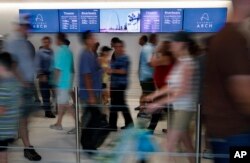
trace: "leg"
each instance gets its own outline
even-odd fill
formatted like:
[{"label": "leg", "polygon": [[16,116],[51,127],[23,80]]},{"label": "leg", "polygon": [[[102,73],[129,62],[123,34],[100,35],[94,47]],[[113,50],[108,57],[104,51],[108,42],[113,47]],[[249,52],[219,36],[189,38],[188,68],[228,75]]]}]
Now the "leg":
[{"label": "leg", "polygon": [[[189,133],[188,132],[184,132],[182,136],[182,141],[188,153],[194,153],[195,151],[193,146],[191,137]],[[190,163],[195,163],[195,158],[193,155],[192,157],[188,157]]]},{"label": "leg", "polygon": [[21,138],[22,138],[23,143],[25,147],[29,147],[31,146],[28,133],[28,117],[23,117],[22,119],[21,117],[20,124],[20,130],[19,130]]},{"label": "leg", "polygon": [[118,100],[119,96],[118,97],[116,96],[120,94],[117,94],[118,91],[114,89],[111,89],[111,94],[110,92],[111,98],[111,104],[110,109],[109,120],[109,124],[110,128],[115,129],[117,129],[117,123],[118,113],[117,113],[119,108],[118,108],[117,104],[118,106],[117,98]]},{"label": "leg", "polygon": [[125,126],[133,125],[133,121],[132,117],[130,113],[130,111],[126,103],[126,99],[125,90],[124,88],[121,88],[120,92],[119,90],[118,93],[117,97],[119,97],[119,104],[121,108],[118,110],[121,110],[124,118],[125,120]]},{"label": "leg", "polygon": [[7,151],[0,151],[0,162],[3,163],[8,163],[8,158]]},{"label": "leg", "polygon": [[51,105],[50,100],[51,94],[50,90],[51,88],[48,82],[41,82],[39,83],[40,89],[40,90],[43,102],[43,108],[45,111],[45,116],[49,118],[55,118],[55,117],[52,113],[51,109]]},{"label": "leg", "polygon": [[59,110],[58,117],[57,121],[55,125],[58,126],[62,126],[62,120],[65,113],[66,113],[67,105],[63,104],[59,104],[58,107],[58,112]]},{"label": "leg", "polygon": [[161,116],[161,112],[157,112],[157,113],[152,114],[152,116],[149,127],[147,128],[150,130],[154,131],[157,126],[159,119],[160,121]]}]

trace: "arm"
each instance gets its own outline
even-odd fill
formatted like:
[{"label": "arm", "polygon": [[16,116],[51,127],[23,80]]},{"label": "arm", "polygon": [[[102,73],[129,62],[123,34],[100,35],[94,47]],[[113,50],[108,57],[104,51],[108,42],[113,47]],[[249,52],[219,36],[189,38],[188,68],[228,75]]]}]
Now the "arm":
[{"label": "arm", "polygon": [[153,67],[159,66],[168,65],[171,63],[170,58],[167,56],[162,56],[162,55],[158,57],[155,55],[153,55],[153,57],[151,59],[150,65]]},{"label": "arm", "polygon": [[[189,91],[190,91],[190,80],[192,83],[192,78],[194,71],[193,67],[190,65],[187,65],[183,66],[183,76],[181,80],[181,84],[179,88],[172,89],[167,91],[169,95],[169,96],[163,98],[157,101],[146,106],[147,110],[147,112],[153,112],[161,108],[163,108],[163,105],[170,103],[171,103],[176,100],[176,99],[184,94]],[[164,88],[166,89],[165,86]]]},{"label": "arm", "polygon": [[93,84],[91,83],[93,83],[92,76],[89,72],[88,74],[84,74],[83,76],[83,80],[84,80],[86,90],[88,93],[89,98],[88,100],[89,104],[94,104],[95,102],[95,96],[93,88]]},{"label": "arm", "polygon": [[60,75],[60,70],[59,69],[55,69],[54,72],[54,79],[55,83],[59,83],[58,82]]}]

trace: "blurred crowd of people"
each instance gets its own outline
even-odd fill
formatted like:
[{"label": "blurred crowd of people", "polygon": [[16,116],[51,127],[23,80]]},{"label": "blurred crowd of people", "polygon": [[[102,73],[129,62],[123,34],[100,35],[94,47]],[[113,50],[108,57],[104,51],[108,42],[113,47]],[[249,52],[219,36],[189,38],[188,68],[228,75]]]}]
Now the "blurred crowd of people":
[{"label": "blurred crowd of people", "polygon": [[[158,122],[167,111],[169,116],[167,129],[162,129],[166,134],[166,150],[174,153],[181,143],[188,153],[195,153],[190,131],[190,125],[199,104],[201,106],[202,114],[202,121],[206,130],[206,147],[211,149],[214,154],[229,154],[229,146],[250,146],[250,131],[249,122],[250,84],[249,39],[247,31],[243,27],[245,18],[249,16],[249,0],[240,1],[233,1],[234,7],[234,18],[232,23],[227,23],[220,32],[204,40],[205,45],[202,50],[188,32],[178,32],[160,43],[157,34],[143,35],[139,38],[138,42],[141,47],[138,68],[138,76],[142,92],[139,105],[134,109],[138,111],[138,118],[150,119],[149,125],[143,127],[148,131],[149,135],[153,135]],[[42,38],[42,46],[36,51],[33,45],[28,39],[28,33],[30,25],[26,15],[22,15],[16,26],[16,31],[4,41],[4,49],[0,56],[0,163],[7,163],[7,150],[8,144],[14,142],[19,132],[24,145],[24,156],[31,161],[39,161],[43,158],[36,152],[30,141],[28,127],[30,115],[42,107],[47,118],[56,118],[53,108],[52,100],[57,104],[57,121],[48,127],[55,130],[63,130],[62,121],[65,114],[68,110],[75,120],[75,93],[72,88],[75,75],[74,64],[74,56],[70,48],[71,43],[65,33],[57,33],[55,40],[58,47],[55,52],[51,49],[52,38],[46,36]],[[87,31],[80,35],[82,48],[78,62],[79,96],[83,113],[81,127],[87,127],[93,117],[98,121],[96,109],[107,116],[105,129],[111,132],[117,131],[118,112],[122,113],[125,123],[121,129],[135,128],[137,124],[131,115],[126,99],[126,92],[128,88],[131,63],[129,56],[126,52],[126,43],[118,37],[112,38],[110,46],[103,46],[99,48],[100,44],[94,33]],[[229,163],[229,158],[213,157],[216,163]],[[97,146],[89,143],[82,148],[88,150],[97,150]],[[189,162],[194,163],[196,157],[188,156]],[[67,133],[74,134],[77,130],[74,128]],[[42,101],[40,102],[37,90],[40,91]],[[38,81],[39,90],[34,83],[35,79]],[[168,161],[174,161],[174,157],[169,157]],[[102,108],[109,107],[108,113]],[[145,162],[145,158],[141,158],[140,162]]]}]

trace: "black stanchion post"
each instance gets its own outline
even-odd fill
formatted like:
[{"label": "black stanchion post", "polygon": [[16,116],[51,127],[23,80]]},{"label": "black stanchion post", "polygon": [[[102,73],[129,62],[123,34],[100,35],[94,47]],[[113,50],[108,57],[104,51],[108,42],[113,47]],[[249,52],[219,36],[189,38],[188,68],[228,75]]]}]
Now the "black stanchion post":
[{"label": "black stanchion post", "polygon": [[78,87],[74,87],[75,99],[75,119],[76,135],[76,163],[80,163],[80,149],[79,136],[79,132],[80,134],[79,129],[79,102],[78,98],[79,100],[78,95]]},{"label": "black stanchion post", "polygon": [[195,148],[196,150],[196,163],[200,163],[201,161],[200,152],[201,154],[201,108],[199,103],[197,106],[196,121],[196,142],[195,140],[196,144],[195,142],[196,148]]}]

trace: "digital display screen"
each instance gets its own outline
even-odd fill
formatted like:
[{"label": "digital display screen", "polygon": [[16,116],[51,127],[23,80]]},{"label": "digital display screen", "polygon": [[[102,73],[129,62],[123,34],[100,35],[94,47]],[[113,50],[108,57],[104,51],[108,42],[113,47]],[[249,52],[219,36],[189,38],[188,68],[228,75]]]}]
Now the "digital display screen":
[{"label": "digital display screen", "polygon": [[153,32],[153,33],[157,32],[161,32],[161,10],[159,9],[142,9],[141,12],[141,32]]},{"label": "digital display screen", "polygon": [[140,32],[140,9],[101,9],[100,12],[100,32]]},{"label": "digital display screen", "polygon": [[182,30],[183,13],[183,9],[142,9],[141,12],[141,32],[153,32],[151,33],[160,32],[177,32]]},{"label": "digital display screen", "polygon": [[191,9],[184,9],[184,21],[183,30],[187,32],[217,32],[225,25],[227,18],[227,8],[193,8]]},{"label": "digital display screen", "polygon": [[183,9],[162,9],[161,27],[161,32],[177,32],[182,30],[183,14]]},{"label": "digital display screen", "polygon": [[79,26],[80,22],[79,21],[78,10],[72,10],[74,9],[70,10],[70,9],[68,10],[59,10],[60,32],[67,32],[65,33],[72,32],[79,32],[80,30]]},{"label": "digital display screen", "polygon": [[79,10],[80,28],[80,32],[83,32],[89,30],[93,32],[99,32],[100,24],[100,15],[99,11],[101,10],[95,9],[81,9],[83,10]]},{"label": "digital display screen", "polygon": [[59,32],[58,12],[58,10],[51,9],[43,9],[39,10],[33,9],[23,9],[19,10],[19,12],[20,15],[25,14],[29,15],[32,28],[31,28],[30,32],[39,33],[50,33]]}]

